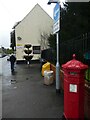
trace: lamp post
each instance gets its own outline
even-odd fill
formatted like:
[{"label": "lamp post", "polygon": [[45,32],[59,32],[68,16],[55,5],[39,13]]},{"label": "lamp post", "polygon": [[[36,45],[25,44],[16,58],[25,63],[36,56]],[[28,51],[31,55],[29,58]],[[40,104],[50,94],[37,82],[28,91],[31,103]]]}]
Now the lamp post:
[{"label": "lamp post", "polygon": [[[60,24],[60,1],[58,0],[48,0],[50,1],[46,4],[50,5],[51,3],[55,3],[58,5],[54,8],[55,10],[54,9],[55,14],[55,17],[57,17],[53,19],[55,20],[53,33],[55,34],[56,33],[57,40],[55,41],[57,41],[56,46],[57,44],[57,56],[56,69],[56,93],[60,93],[60,71],[59,58],[59,36]],[[59,8],[59,9],[58,10],[58,8]],[[58,17],[58,20],[57,18]],[[58,15],[58,14],[59,14],[59,15]]]}]

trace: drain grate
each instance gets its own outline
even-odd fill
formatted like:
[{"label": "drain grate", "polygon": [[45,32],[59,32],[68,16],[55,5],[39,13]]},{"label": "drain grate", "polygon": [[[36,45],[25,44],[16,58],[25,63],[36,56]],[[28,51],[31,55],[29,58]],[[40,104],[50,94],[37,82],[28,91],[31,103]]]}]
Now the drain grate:
[{"label": "drain grate", "polygon": [[16,80],[11,80],[11,84],[12,84],[16,83]]}]

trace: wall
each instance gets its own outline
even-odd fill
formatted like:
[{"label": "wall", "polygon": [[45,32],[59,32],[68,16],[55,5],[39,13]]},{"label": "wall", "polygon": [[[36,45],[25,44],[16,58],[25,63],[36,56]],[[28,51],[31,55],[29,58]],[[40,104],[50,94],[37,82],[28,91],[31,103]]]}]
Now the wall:
[{"label": "wall", "polygon": [[[27,16],[19,23],[15,29],[16,43],[16,54],[17,60],[21,60],[23,59],[24,51],[23,51],[25,43],[26,44],[32,44],[32,46],[40,46],[41,36],[41,34],[46,33],[46,34],[50,34],[52,31],[53,21],[43,9],[37,4]],[[35,55],[35,53],[33,59],[36,59],[40,57],[40,54]],[[21,37],[21,40],[18,40],[17,37]]]}]

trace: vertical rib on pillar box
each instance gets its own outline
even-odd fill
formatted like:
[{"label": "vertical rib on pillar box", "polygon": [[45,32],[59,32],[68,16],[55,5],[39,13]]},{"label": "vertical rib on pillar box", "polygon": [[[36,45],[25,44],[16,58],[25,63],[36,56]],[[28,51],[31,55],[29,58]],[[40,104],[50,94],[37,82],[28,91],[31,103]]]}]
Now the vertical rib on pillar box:
[{"label": "vertical rib on pillar box", "polygon": [[85,71],[88,67],[89,66],[85,65],[79,61],[75,59],[75,53],[73,56],[73,60],[70,61],[63,65],[62,66],[64,73],[64,115],[67,120],[77,119],[78,120],[84,120],[84,81],[85,83],[84,77]]}]

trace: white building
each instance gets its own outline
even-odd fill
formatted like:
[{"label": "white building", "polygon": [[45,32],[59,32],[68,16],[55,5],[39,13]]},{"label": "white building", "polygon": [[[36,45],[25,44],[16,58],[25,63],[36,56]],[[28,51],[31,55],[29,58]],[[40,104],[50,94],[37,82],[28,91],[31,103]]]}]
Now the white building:
[{"label": "white building", "polygon": [[23,57],[25,53],[24,50],[24,46],[27,44],[31,44],[32,46],[32,53],[31,53],[33,56],[32,60],[35,60],[40,58],[40,54],[42,49],[44,49],[48,48],[48,43],[47,39],[50,34],[51,32],[52,34],[53,24],[53,19],[43,10],[39,4],[36,4],[34,8],[27,14],[21,22],[15,26],[14,25],[15,29],[15,33],[16,45],[16,55],[17,61],[25,60],[24,59]]}]

